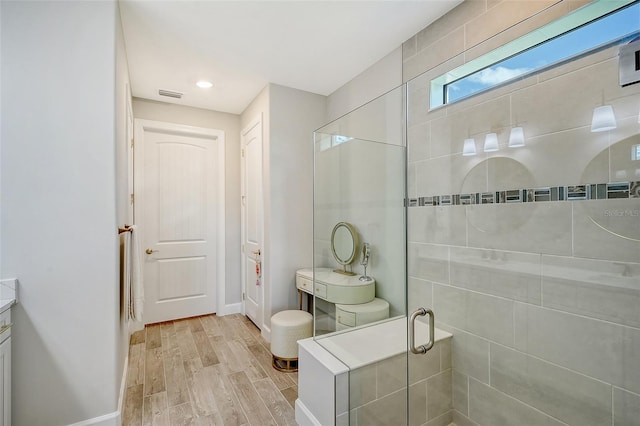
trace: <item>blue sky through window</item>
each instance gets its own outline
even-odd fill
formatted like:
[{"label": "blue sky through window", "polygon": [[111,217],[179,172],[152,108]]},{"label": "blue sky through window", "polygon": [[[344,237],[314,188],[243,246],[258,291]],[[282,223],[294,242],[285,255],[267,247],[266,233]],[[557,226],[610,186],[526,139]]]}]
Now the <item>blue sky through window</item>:
[{"label": "blue sky through window", "polygon": [[449,103],[466,97],[534,71],[539,70],[572,57],[586,52],[600,46],[638,35],[640,31],[640,5],[637,1],[631,5],[568,32],[534,46],[509,58],[452,82],[444,85],[444,104]]}]

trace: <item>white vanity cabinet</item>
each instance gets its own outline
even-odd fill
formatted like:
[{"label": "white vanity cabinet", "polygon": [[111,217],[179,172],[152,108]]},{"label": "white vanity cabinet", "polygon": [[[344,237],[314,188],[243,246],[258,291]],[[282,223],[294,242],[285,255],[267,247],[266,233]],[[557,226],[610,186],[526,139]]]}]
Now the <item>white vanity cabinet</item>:
[{"label": "white vanity cabinet", "polygon": [[17,303],[18,287],[18,280],[14,278],[0,280],[0,393],[0,426],[11,426],[11,362],[12,306]]},{"label": "white vanity cabinet", "polygon": [[0,403],[0,426],[11,426],[11,324],[11,309],[8,308],[0,314]]}]

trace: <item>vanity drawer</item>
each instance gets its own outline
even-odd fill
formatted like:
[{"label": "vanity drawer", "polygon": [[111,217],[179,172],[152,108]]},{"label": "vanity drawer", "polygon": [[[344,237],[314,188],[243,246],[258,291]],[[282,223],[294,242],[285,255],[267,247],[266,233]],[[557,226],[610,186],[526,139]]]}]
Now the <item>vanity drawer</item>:
[{"label": "vanity drawer", "polygon": [[348,326],[352,327],[356,326],[356,314],[352,312],[347,312],[338,308],[336,310],[336,319],[338,323]]},{"label": "vanity drawer", "polygon": [[319,283],[315,283],[314,290],[314,295],[321,298],[326,299],[327,295],[327,286],[323,284]]},{"label": "vanity drawer", "polygon": [[313,282],[305,277],[297,276],[296,279],[296,284],[297,288],[308,293],[313,293]]}]

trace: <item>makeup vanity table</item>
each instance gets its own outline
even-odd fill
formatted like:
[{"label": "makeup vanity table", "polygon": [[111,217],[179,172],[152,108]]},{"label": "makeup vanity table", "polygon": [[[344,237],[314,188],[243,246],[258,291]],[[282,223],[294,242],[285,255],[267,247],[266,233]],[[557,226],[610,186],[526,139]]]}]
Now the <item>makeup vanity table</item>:
[{"label": "makeup vanity table", "polygon": [[302,294],[315,295],[316,299],[316,308],[321,311],[325,311],[335,322],[335,330],[341,330],[388,318],[389,314],[389,305],[387,301],[375,297],[375,281],[372,277],[365,281],[360,280],[361,275],[348,276],[337,273],[329,268],[316,268],[314,284],[314,272],[312,268],[306,268],[296,271],[296,286],[300,294],[300,306],[302,310]]}]

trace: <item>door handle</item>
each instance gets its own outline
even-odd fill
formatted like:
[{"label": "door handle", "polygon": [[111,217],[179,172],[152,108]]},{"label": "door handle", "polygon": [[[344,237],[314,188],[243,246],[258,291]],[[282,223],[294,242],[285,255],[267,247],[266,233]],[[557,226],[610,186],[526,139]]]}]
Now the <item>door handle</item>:
[{"label": "door handle", "polygon": [[261,250],[260,249],[252,251],[252,254],[259,256],[261,255]]},{"label": "door handle", "polygon": [[[409,344],[411,352],[415,354],[424,354],[432,348],[434,344],[434,315],[432,310],[421,307],[412,313],[410,317],[409,330]],[[415,347],[415,321],[418,316],[424,316],[429,315],[429,340],[426,344]]]},{"label": "door handle", "polygon": [[145,251],[145,253],[150,255],[151,254],[155,252],[157,252],[160,250],[155,250],[148,248]]}]

